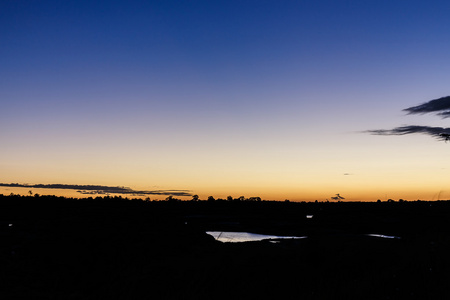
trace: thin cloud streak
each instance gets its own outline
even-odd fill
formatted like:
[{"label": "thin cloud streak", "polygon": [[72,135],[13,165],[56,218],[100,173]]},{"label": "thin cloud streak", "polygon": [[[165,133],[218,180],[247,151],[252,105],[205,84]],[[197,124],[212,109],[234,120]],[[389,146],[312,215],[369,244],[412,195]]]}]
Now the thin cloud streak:
[{"label": "thin cloud streak", "polygon": [[386,130],[369,130],[365,132],[375,135],[403,135],[420,133],[432,136],[440,140],[445,140],[445,137],[442,136],[442,134],[450,134],[450,128],[436,127],[427,126],[413,125],[408,125]]},{"label": "thin cloud streak", "polygon": [[75,190],[79,193],[84,194],[91,194],[95,195],[100,194],[122,194],[138,196],[155,195],[162,195],[185,196],[192,196],[191,191],[189,190],[163,190],[141,191],[134,190],[128,187],[116,187],[97,185],[78,185],[56,184],[30,184],[8,183],[0,183],[0,186],[9,187],[39,188],[48,189],[60,189]]},{"label": "thin cloud streak", "polygon": [[446,118],[450,117],[450,96],[447,96],[432,100],[431,100],[427,102],[420,105],[407,108],[402,111],[406,111],[409,114],[421,114],[437,112],[437,115],[443,117],[441,118]]}]

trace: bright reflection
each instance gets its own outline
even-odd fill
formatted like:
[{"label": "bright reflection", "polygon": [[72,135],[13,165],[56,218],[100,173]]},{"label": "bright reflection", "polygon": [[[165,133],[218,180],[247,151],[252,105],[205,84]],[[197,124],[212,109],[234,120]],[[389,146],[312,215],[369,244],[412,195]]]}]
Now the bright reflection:
[{"label": "bright reflection", "polygon": [[392,236],[377,234],[367,234],[367,236],[377,237],[381,238],[392,239],[399,239],[401,238],[396,236]]},{"label": "bright reflection", "polygon": [[[306,236],[283,236],[269,235],[257,234],[246,232],[236,232],[214,231],[207,231],[206,233],[214,237],[217,241],[224,242],[242,242],[257,241],[268,240],[291,239],[303,239],[308,237]],[[397,236],[393,236],[378,234],[363,234],[366,236],[382,238],[387,239],[402,239]],[[276,241],[270,241],[273,242],[278,242]]]},{"label": "bright reflection", "polygon": [[267,235],[257,234],[246,232],[234,232],[214,231],[207,231],[206,233],[212,236],[217,240],[223,242],[240,242],[259,241],[269,239],[299,239],[308,238],[305,236],[300,237],[294,236],[285,236]]}]

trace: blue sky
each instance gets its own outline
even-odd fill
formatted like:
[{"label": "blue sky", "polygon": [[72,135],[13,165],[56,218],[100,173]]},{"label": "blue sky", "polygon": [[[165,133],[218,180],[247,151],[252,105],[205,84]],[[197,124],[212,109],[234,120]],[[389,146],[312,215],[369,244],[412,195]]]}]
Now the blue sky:
[{"label": "blue sky", "polygon": [[313,200],[326,198],[339,193],[351,199],[374,199],[382,197],[429,198],[443,187],[449,147],[425,136],[383,137],[360,133],[365,130],[388,128],[410,123],[445,126],[445,120],[431,116],[406,116],[401,110],[448,94],[450,40],[448,36],[450,3],[446,1],[68,1],[5,1],[0,2],[0,88],[2,110],[0,137],[3,146],[0,150],[0,182],[47,184],[93,184],[129,186],[138,190],[159,188],[190,190],[202,197],[236,195],[257,196],[273,199]]}]

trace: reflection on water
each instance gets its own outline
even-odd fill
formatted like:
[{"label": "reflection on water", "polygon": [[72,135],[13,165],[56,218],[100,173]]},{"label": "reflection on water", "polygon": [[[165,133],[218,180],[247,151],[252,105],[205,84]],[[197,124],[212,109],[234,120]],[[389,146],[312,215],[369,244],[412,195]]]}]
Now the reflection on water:
[{"label": "reflection on water", "polygon": [[214,231],[207,231],[206,233],[212,236],[217,240],[223,242],[238,242],[259,241],[269,239],[299,239],[306,238],[306,236],[299,237],[295,236],[283,236],[269,235],[257,234],[246,232],[234,232]]},{"label": "reflection on water", "polygon": [[[303,239],[308,237],[306,236],[283,236],[269,235],[257,234],[246,232],[236,232],[214,231],[207,231],[206,233],[212,236],[217,240],[223,242],[244,242],[255,241],[268,240],[291,239]],[[378,234],[362,234],[357,236],[365,236],[381,238],[386,239],[402,239],[397,236],[393,236]],[[271,242],[276,242],[275,240]]]},{"label": "reflection on water", "polygon": [[377,237],[381,238],[390,239],[399,239],[401,238],[396,236],[392,236],[377,234],[367,234],[367,236]]}]

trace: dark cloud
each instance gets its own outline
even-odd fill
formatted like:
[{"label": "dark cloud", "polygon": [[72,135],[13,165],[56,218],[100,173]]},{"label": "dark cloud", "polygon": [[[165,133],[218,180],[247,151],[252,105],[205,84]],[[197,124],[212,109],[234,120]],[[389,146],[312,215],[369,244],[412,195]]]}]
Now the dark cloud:
[{"label": "dark cloud", "polygon": [[446,96],[441,98],[432,100],[417,106],[410,107],[403,110],[404,111],[405,111],[409,114],[415,114],[436,113],[440,116],[444,118],[450,117],[450,96]]},{"label": "dark cloud", "polygon": [[116,187],[97,185],[78,185],[56,184],[29,184],[9,183],[11,184],[4,183],[0,183],[0,186],[11,187],[37,188],[52,189],[62,189],[75,190],[79,193],[84,194],[90,194],[94,195],[99,194],[122,194],[138,196],[155,195],[162,195],[185,196],[192,196],[191,191],[187,190],[162,190],[140,191],[134,190],[130,188],[126,187]]},{"label": "dark cloud", "polygon": [[[447,141],[450,140],[450,128],[413,125],[406,125],[404,126],[398,127],[390,129],[369,130],[365,132],[376,135],[397,135],[416,134],[416,133],[429,135],[441,140]],[[435,113],[443,118],[450,117],[450,96],[447,96],[432,100],[417,106],[413,106],[402,110],[410,114],[418,114]]]},{"label": "dark cloud", "polygon": [[397,127],[393,129],[383,130],[369,130],[366,132],[376,135],[402,135],[419,133],[429,135],[437,138],[441,140],[447,139],[441,134],[450,134],[450,128],[437,127],[425,126],[414,125],[410,125],[406,126]]}]

